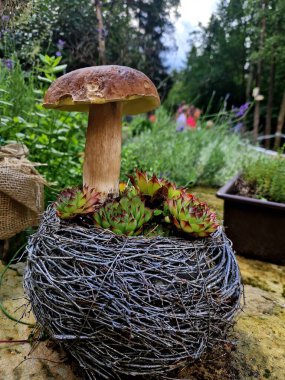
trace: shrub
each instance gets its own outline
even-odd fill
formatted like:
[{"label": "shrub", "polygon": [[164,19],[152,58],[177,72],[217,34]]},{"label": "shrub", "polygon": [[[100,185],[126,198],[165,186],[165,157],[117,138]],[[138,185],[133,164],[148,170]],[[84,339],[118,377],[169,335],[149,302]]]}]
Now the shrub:
[{"label": "shrub", "polygon": [[257,160],[249,162],[245,164],[244,173],[244,179],[248,184],[248,185],[254,189],[255,197],[261,199],[265,199],[270,201],[281,202],[285,202],[285,158],[280,154],[276,157],[260,156]]},{"label": "shrub", "polygon": [[158,173],[179,184],[185,186],[200,184],[207,186],[219,186],[223,184],[241,169],[244,156],[248,156],[249,152],[247,146],[238,135],[229,132],[227,124],[217,125],[210,129],[201,127],[193,131],[185,131],[181,133],[176,133],[173,120],[169,117],[162,107],[156,112],[157,120],[152,129],[143,132],[138,136],[132,137],[125,141],[122,153],[122,167],[121,176],[122,180],[126,180],[126,175],[132,167],[137,167],[145,171]]}]

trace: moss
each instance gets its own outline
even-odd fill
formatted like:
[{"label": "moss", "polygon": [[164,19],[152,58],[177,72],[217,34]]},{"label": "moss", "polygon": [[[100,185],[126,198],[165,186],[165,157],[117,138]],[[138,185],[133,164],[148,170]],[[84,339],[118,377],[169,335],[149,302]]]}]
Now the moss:
[{"label": "moss", "polygon": [[256,276],[254,277],[249,277],[243,278],[243,281],[244,285],[251,285],[251,286],[259,288],[265,291],[272,291],[267,284],[263,282]]}]

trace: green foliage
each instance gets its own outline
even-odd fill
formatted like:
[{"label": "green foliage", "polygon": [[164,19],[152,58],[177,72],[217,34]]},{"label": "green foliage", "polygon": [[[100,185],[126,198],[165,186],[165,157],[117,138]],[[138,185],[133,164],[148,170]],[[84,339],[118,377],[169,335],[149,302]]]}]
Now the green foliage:
[{"label": "green foliage", "polygon": [[185,69],[180,76],[181,78],[181,93],[184,94],[184,100],[191,102],[196,98],[195,104],[203,108],[208,103],[213,91],[215,91],[215,97],[213,103],[214,110],[216,113],[220,106],[220,100],[225,98],[226,94],[230,94],[230,103],[235,105],[244,103],[245,86],[246,28],[246,21],[244,8],[241,0],[222,1],[219,2],[218,9],[215,14],[213,14],[207,27],[201,27],[191,34],[191,39],[192,45],[187,58],[187,64]]},{"label": "green foliage", "polygon": [[204,184],[208,186],[215,186],[216,184],[216,175],[218,172],[223,170],[223,169],[226,165],[226,159],[223,150],[221,149],[220,142],[216,142],[218,143],[213,145],[211,149],[209,149],[209,154],[206,160],[204,165],[203,170],[199,178],[199,183],[203,185]]},{"label": "green foliage", "polygon": [[[94,0],[34,0],[27,2],[27,6],[19,12],[14,13],[13,23],[5,35],[6,43],[2,47],[0,39],[0,51],[5,57],[9,57],[12,51],[16,51],[19,57],[26,67],[32,66],[40,51],[52,56],[58,53],[62,54],[64,62],[70,70],[86,66],[98,65],[99,61],[98,48],[98,21],[96,17],[96,6]],[[162,54],[168,50],[164,37],[167,32],[171,33],[173,29],[170,16],[179,4],[180,0],[163,0],[149,1],[135,0],[131,1],[127,0],[118,1],[110,0],[100,0],[103,19],[104,34],[106,45],[106,60],[108,64],[120,64],[136,68],[146,73],[156,84],[160,84],[160,90],[163,95],[172,81],[167,72]],[[61,40],[64,44],[60,45]]]},{"label": "green foliage", "polygon": [[[188,103],[193,103],[204,110],[211,98],[213,93],[215,94],[209,112],[216,113],[221,107],[223,99],[227,98],[228,107],[242,105],[251,98],[252,89],[257,86],[261,89],[261,93],[266,98],[260,104],[260,122],[259,131],[268,134],[276,128],[278,113],[280,106],[280,95],[284,90],[285,71],[283,63],[285,59],[285,0],[249,0],[245,1],[239,0],[219,0],[217,6],[217,10],[213,13],[207,27],[200,25],[195,31],[190,34],[190,46],[186,66],[180,73],[174,75],[175,82],[168,95],[166,106],[170,109],[184,100]],[[247,128],[251,129],[252,116],[250,114],[245,123]],[[268,127],[264,130],[265,124]]]},{"label": "green foliage", "polygon": [[44,74],[44,78],[43,76],[38,76],[38,79],[45,82],[50,84],[51,83],[57,78],[56,74],[61,73],[65,70],[67,66],[66,64],[60,65],[59,64],[61,61],[62,57],[60,56],[58,57],[39,54],[39,57],[42,64],[42,66],[37,68],[37,70]]},{"label": "green foliage", "polygon": [[[182,102],[183,101],[188,100],[190,104],[190,101],[188,89],[183,80],[183,74],[179,73],[173,73],[173,77],[174,83],[173,85],[169,91],[165,103],[164,101],[164,105],[171,113],[175,113],[178,107]],[[191,92],[191,103],[193,102],[194,104],[194,100],[195,94]]]},{"label": "green foliage", "polygon": [[82,154],[84,150],[85,142],[85,134],[87,122],[87,115],[80,113],[68,113],[49,110],[44,110],[37,102],[36,98],[41,97],[43,93],[37,86],[37,78],[30,73],[28,74],[21,70],[19,63],[15,60],[13,69],[11,70],[3,66],[0,71],[0,131],[1,145],[11,141],[22,142],[29,148],[31,161],[39,163],[43,165],[38,167],[39,172],[43,174],[48,181],[51,187],[47,188],[46,195],[47,201],[54,200],[56,193],[63,188],[75,186],[82,182]]},{"label": "green foliage", "polygon": [[130,170],[131,166],[139,168],[150,173],[156,172],[181,186],[189,186],[199,184],[213,186],[219,186],[223,184],[242,168],[243,157],[249,154],[246,143],[241,140],[240,136],[229,132],[227,125],[216,125],[213,119],[215,126],[208,130],[202,124],[196,131],[185,131],[181,133],[175,133],[175,124],[162,107],[156,112],[157,120],[153,126],[153,130],[144,132],[138,136],[129,139],[124,143],[122,153],[122,161],[121,180],[127,181],[127,174]]},{"label": "green foliage", "polygon": [[256,160],[251,162],[246,162],[244,170],[244,178],[247,183],[255,189],[255,194],[257,198],[269,200],[270,201],[281,202],[285,203],[285,158],[281,154],[276,157],[260,157]]},{"label": "green foliage", "polygon": [[142,132],[153,129],[152,128],[152,124],[146,117],[142,116],[138,116],[134,118],[133,118],[131,122],[129,123],[128,128],[132,136],[140,135]]},{"label": "green foliage", "polygon": [[25,119],[29,117],[29,112],[33,109],[36,95],[34,91],[34,77],[28,73],[23,72],[19,63],[15,58],[11,62],[13,66],[13,69],[9,69],[4,63],[0,63],[0,112],[1,124],[5,124],[12,120],[15,117],[21,117]]},{"label": "green foliage", "polygon": [[[14,127],[13,133],[9,133],[9,139],[20,141],[26,144],[30,151],[30,160],[44,164],[37,169],[45,176],[45,177],[55,191],[67,187],[71,187],[82,182],[82,167],[83,159],[82,154],[84,150],[85,142],[85,134],[87,122],[86,116],[79,113],[60,113],[56,111],[44,111],[40,105],[35,107],[35,111],[29,115],[34,118],[28,123],[17,123]],[[52,195],[48,191],[48,200]]]}]

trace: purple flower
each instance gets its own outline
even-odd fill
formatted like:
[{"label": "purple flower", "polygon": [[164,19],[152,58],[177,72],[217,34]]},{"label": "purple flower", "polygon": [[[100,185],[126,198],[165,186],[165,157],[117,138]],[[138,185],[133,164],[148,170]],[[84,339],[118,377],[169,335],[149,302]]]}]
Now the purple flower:
[{"label": "purple flower", "polygon": [[13,68],[13,61],[10,59],[2,59],[2,63],[9,69],[7,70],[12,70]]},{"label": "purple flower", "polygon": [[54,54],[58,57],[62,56],[61,52],[59,51],[58,51]]},{"label": "purple flower", "polygon": [[66,42],[64,40],[60,39],[59,39],[57,43],[57,46],[59,51],[63,50],[64,46]]},{"label": "purple flower", "polygon": [[238,109],[234,109],[235,113],[236,118],[237,117],[241,117],[244,116],[244,115],[248,109],[250,104],[249,102],[244,103],[246,104],[241,105]]},{"label": "purple flower", "polygon": [[1,19],[2,19],[3,22],[8,22],[10,20],[10,16],[6,15],[3,15]]}]

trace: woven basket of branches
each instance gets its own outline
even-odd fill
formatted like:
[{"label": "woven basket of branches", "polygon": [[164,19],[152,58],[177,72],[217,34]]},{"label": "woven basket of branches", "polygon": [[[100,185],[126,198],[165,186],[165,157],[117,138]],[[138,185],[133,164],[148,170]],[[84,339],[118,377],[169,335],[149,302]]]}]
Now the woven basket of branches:
[{"label": "woven basket of branches", "polygon": [[242,290],[239,270],[230,242],[220,227],[210,238],[191,240],[180,238],[156,237],[150,238],[118,236],[108,231],[92,227],[83,227],[60,220],[51,205],[45,213],[38,232],[31,238],[28,247],[28,259],[25,277],[25,289],[40,327],[54,340],[63,345],[77,360],[89,379],[106,378],[119,378],[123,375],[131,376],[142,375],[158,378],[199,358],[205,351],[226,340],[227,334],[239,309]]}]

